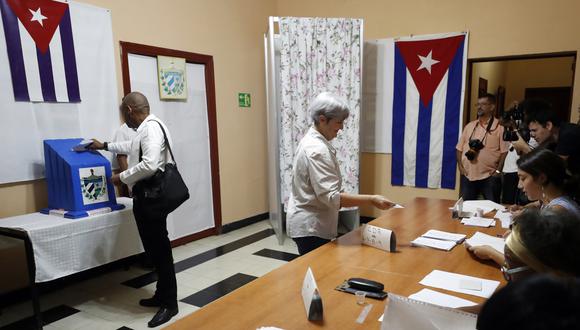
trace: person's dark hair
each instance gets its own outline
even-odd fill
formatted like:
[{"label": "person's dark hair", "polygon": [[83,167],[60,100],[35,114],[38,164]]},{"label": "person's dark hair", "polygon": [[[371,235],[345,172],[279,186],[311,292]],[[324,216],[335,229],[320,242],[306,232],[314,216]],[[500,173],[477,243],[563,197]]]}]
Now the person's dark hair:
[{"label": "person's dark hair", "polygon": [[490,93],[484,93],[484,94],[478,97],[478,99],[482,99],[483,98],[487,99],[489,103],[496,105],[497,100],[495,95],[494,95]]},{"label": "person's dark hair", "polygon": [[536,275],[520,281],[511,282],[506,286],[491,296],[489,300],[485,303],[478,317],[477,329],[482,330],[492,329],[497,330],[509,329],[548,330],[580,329],[580,279],[564,279],[546,275]]},{"label": "person's dark hair", "polygon": [[557,273],[580,276],[580,232],[580,219],[570,212],[564,209],[545,208],[541,210],[534,208],[528,208],[519,215],[514,220],[513,230],[518,232],[521,240],[530,254],[543,264],[549,267]]},{"label": "person's dark hair", "polygon": [[518,104],[518,108],[522,109],[524,113],[524,117],[526,125],[529,125],[530,122],[536,122],[545,128],[548,121],[552,123],[555,127],[560,127],[561,121],[562,121],[554,110],[552,104],[547,101],[543,99],[535,98],[530,99],[526,99]]},{"label": "person's dark hair", "polygon": [[521,156],[517,161],[518,168],[530,174],[536,180],[541,174],[545,174],[546,180],[543,185],[551,184],[560,189],[568,196],[574,198],[578,196],[578,187],[577,180],[573,180],[566,172],[566,163],[562,158],[552,151],[546,148],[539,148]]}]

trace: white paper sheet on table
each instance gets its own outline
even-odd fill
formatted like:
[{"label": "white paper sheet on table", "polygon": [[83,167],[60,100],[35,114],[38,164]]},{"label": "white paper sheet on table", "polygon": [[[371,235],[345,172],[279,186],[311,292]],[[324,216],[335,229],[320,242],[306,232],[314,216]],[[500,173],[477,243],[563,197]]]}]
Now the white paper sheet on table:
[{"label": "white paper sheet on table", "polygon": [[503,228],[509,228],[510,225],[512,221],[513,216],[511,212],[507,211],[498,211],[495,216],[495,218],[498,218],[501,222],[502,229]]},{"label": "white paper sheet on table", "polygon": [[462,224],[469,226],[485,227],[486,228],[491,226],[495,223],[495,219],[484,218],[478,217],[469,217],[471,218],[466,218],[461,221]]},{"label": "white paper sheet on table", "polygon": [[497,251],[503,254],[505,245],[505,239],[498,237],[491,236],[480,232],[476,232],[472,237],[466,239],[466,243],[472,246],[480,246],[489,245]]},{"label": "white paper sheet on table", "polygon": [[[501,282],[454,273],[437,270],[434,270],[419,282],[419,283],[423,285],[454,291],[477,296],[485,298],[489,298],[493,293],[500,283]],[[482,287],[481,291],[464,289],[461,288],[461,280],[474,281],[481,281]]]},{"label": "white paper sheet on table", "polygon": [[409,298],[416,300],[425,302],[445,307],[456,308],[469,306],[473,306],[477,305],[477,303],[464,299],[432,290],[428,289],[423,289],[416,293],[409,296]]},{"label": "white paper sheet on table", "polygon": [[409,243],[413,244],[412,245],[428,247],[448,251],[452,249],[452,248],[456,246],[456,242],[454,241],[448,241],[429,238],[423,237],[419,237]]},{"label": "white paper sheet on table", "polygon": [[461,209],[465,212],[471,212],[475,214],[478,208],[482,209],[484,213],[487,213],[494,210],[505,210],[505,207],[502,205],[489,200],[469,200],[463,202],[463,209]]},{"label": "white paper sheet on table", "polygon": [[453,241],[457,243],[461,242],[467,236],[464,234],[460,234],[447,232],[443,231],[435,230],[432,229],[421,235],[422,237],[448,241]]}]

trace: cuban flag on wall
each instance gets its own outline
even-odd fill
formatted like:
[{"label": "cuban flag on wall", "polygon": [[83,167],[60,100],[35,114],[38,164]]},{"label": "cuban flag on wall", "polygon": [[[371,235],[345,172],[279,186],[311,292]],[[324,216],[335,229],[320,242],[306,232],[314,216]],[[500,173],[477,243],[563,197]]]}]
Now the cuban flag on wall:
[{"label": "cuban flag on wall", "polygon": [[467,46],[467,33],[457,33],[452,35],[404,38],[394,42],[394,66],[392,136],[392,185],[402,185],[429,188],[443,188],[454,189],[456,178],[456,154],[455,147],[459,136],[463,107],[463,103]]},{"label": "cuban flag on wall", "polygon": [[79,86],[69,7],[67,3],[49,0],[0,0],[0,6],[14,93],[15,101],[50,102],[80,102]]}]

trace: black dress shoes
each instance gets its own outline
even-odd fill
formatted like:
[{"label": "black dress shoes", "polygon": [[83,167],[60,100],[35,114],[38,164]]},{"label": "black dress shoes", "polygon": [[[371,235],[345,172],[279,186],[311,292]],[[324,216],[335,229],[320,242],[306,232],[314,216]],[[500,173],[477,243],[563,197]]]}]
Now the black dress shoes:
[{"label": "black dress shoes", "polygon": [[139,302],[139,305],[146,307],[159,307],[161,306],[161,302],[154,296],[155,297],[145,299],[141,299]]},{"label": "black dress shoes", "polygon": [[148,323],[148,327],[153,328],[158,326],[167,322],[174,316],[178,313],[178,309],[177,307],[173,308],[161,307],[155,315]]}]

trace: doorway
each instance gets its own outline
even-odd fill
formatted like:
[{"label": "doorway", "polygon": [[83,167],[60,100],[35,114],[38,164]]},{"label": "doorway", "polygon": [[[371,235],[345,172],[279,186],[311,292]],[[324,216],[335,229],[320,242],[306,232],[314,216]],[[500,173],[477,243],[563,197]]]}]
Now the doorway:
[{"label": "doorway", "polygon": [[[541,97],[549,101],[564,121],[569,121],[571,113],[571,101],[577,51],[553,53],[470,59],[468,61],[466,109],[469,111],[464,111],[464,124],[476,118],[476,110],[473,105],[478,95],[483,92],[494,94],[498,100],[496,116],[501,116],[504,110],[509,109],[513,102],[532,97]],[[482,79],[486,81],[485,85],[486,91],[482,91]]]}]

